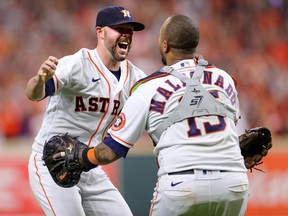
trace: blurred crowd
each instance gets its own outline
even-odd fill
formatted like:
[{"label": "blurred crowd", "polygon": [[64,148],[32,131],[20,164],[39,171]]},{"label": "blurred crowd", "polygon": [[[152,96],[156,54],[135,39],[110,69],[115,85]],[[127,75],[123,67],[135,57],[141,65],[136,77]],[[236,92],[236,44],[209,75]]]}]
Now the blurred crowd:
[{"label": "blurred crowd", "polygon": [[82,47],[93,49],[96,45],[95,24],[96,13],[103,7],[110,5],[119,5],[127,7],[132,13],[135,19],[142,22],[147,26],[143,32],[134,32],[133,47],[129,55],[130,60],[148,75],[162,67],[157,44],[159,29],[164,20],[171,14],[181,13],[189,16],[198,22],[200,29],[200,44],[196,52],[202,54],[209,62],[231,74],[238,82],[237,86],[240,100],[240,105],[242,116],[238,126],[240,132],[249,128],[262,125],[270,128],[274,134],[281,135],[288,134],[288,0],[147,0],[143,1],[139,0],[112,1],[102,0],[0,0],[0,114],[0,136],[4,139],[35,136],[41,124],[46,101],[36,102],[29,101],[25,95],[25,90],[28,79],[35,75],[43,61],[50,55],[60,58],[66,55],[75,53]]}]

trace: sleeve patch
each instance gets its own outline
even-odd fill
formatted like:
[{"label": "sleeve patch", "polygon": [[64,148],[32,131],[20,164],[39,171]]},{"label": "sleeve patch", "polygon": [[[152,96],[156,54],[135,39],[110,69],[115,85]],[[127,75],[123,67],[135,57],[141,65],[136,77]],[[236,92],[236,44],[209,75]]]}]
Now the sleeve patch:
[{"label": "sleeve patch", "polygon": [[126,122],[126,118],[125,114],[121,112],[117,118],[111,129],[115,131],[117,131],[124,127],[124,126]]}]

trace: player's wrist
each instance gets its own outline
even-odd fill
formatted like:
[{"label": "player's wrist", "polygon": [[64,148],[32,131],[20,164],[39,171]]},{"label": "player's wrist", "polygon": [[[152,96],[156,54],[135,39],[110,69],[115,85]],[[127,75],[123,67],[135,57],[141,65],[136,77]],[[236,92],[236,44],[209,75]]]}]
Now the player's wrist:
[{"label": "player's wrist", "polygon": [[97,160],[94,153],[94,147],[89,147],[91,148],[85,148],[82,152],[83,171],[87,172],[88,171],[98,166]]},{"label": "player's wrist", "polygon": [[42,75],[37,74],[34,78],[36,83],[39,85],[44,85],[45,84],[45,80],[42,80],[44,79],[40,76]]}]

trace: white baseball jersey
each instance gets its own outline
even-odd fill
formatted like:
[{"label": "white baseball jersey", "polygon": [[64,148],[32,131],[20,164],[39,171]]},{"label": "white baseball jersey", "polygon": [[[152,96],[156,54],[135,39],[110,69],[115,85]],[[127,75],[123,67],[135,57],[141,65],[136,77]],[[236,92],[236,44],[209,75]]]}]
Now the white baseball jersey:
[{"label": "white baseball jersey", "polygon": [[[197,117],[193,117],[174,123],[164,131],[154,149],[159,164],[158,181],[155,186],[153,197],[151,201],[150,216],[202,215],[213,216],[235,215],[243,216],[247,208],[248,194],[248,178],[239,146],[235,124],[239,118],[239,104],[233,79],[225,71],[212,67],[206,67],[200,80],[206,90],[222,103],[228,106],[233,114],[233,118],[216,115],[209,115]],[[180,79],[170,74],[159,71],[144,79],[125,104],[121,113],[109,131],[110,135],[103,142],[119,155],[125,157],[129,148],[131,148],[145,129],[151,136],[159,126],[178,105],[185,91],[185,85]],[[171,66],[179,72],[191,78],[196,66],[194,60],[184,60]],[[211,98],[212,102],[216,99]]]},{"label": "white baseball jersey", "polygon": [[68,133],[74,136],[78,136],[80,140],[90,146],[94,146],[100,143],[106,134],[107,130],[119,113],[128,97],[130,89],[136,81],[146,76],[143,71],[137,68],[129,60],[122,61],[120,66],[121,72],[119,81],[104,65],[97,54],[97,50],[82,49],[73,55],[64,57],[59,60],[55,74],[52,79],[46,82],[46,95],[54,94],[47,98],[47,105],[46,110],[41,128],[32,147],[32,152],[29,161],[29,177],[31,188],[35,196],[41,205],[46,215],[76,216],[95,215],[111,215],[132,216],[131,211],[120,193],[111,182],[100,166],[81,174],[81,178],[77,186],[70,188],[61,188],[54,182],[47,168],[43,164],[42,158],[43,146],[46,140],[59,133]]},{"label": "white baseball jersey", "polygon": [[[240,172],[246,172],[239,146],[238,138],[235,123],[231,118],[219,116],[202,116],[200,117],[192,117],[172,125],[165,130],[155,147],[154,152],[158,159],[159,167],[158,176],[168,173],[191,169],[220,170]],[[171,75],[167,75],[158,72],[148,77],[129,98],[117,120],[109,132],[112,138],[121,145],[131,148],[145,129],[147,130],[148,134],[152,134],[158,126],[178,104],[185,91],[185,85],[177,78]],[[209,65],[202,74],[201,82],[206,90],[222,103],[228,105],[231,109],[235,111],[237,117],[236,122],[239,118],[239,105],[236,88],[233,80],[225,71]],[[194,60],[184,60],[171,66],[177,71],[191,77],[196,67]]]},{"label": "white baseball jersey", "polygon": [[69,132],[72,136],[79,136],[79,139],[90,146],[94,146],[101,142],[104,137],[106,132],[113,120],[117,117],[129,95],[130,89],[136,81],[146,76],[143,71],[134,66],[130,61],[126,60],[121,62],[121,75],[119,81],[104,65],[95,50],[82,49],[73,55],[60,59],[53,79],[55,87],[55,92],[53,97],[48,97],[46,111],[41,128],[35,140],[37,142],[33,145],[33,149],[42,151],[44,142],[56,134]]}]

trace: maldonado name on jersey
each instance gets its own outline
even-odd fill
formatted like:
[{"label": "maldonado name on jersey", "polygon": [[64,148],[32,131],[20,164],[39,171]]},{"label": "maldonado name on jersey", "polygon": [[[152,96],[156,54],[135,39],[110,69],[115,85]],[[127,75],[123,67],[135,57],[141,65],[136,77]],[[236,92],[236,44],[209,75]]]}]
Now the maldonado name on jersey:
[{"label": "maldonado name on jersey", "polygon": [[[175,83],[169,79],[168,78],[165,82],[168,86],[164,88],[165,87],[158,87],[156,90],[159,94],[163,96],[164,101],[159,101],[152,99],[151,104],[150,111],[154,111],[163,114],[163,112],[165,108],[166,101],[168,101],[173,94],[174,93],[185,86],[185,83],[182,83],[182,85]],[[204,71],[203,74],[203,80],[202,84],[214,85],[219,87],[222,89],[224,89],[227,94],[232,105],[235,105],[236,101],[236,97],[232,84],[228,83],[225,88],[224,76],[219,75],[214,83],[212,83],[212,76],[213,72],[209,71]],[[210,91],[210,94],[216,98],[218,98],[218,92],[216,91]],[[190,77],[192,77],[194,72],[190,72]]]}]

